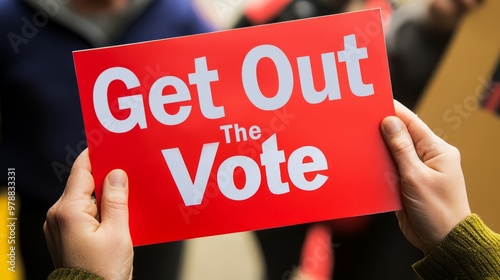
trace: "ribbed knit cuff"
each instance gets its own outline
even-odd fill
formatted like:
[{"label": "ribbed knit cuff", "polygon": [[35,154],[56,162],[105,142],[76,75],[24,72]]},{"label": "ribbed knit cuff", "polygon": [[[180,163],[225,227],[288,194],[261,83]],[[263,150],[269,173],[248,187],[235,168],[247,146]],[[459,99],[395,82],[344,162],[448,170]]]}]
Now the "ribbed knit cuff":
[{"label": "ribbed knit cuff", "polygon": [[88,272],[81,269],[73,268],[60,268],[56,270],[55,270],[49,275],[48,280],[104,280],[104,278],[98,276]]},{"label": "ribbed knit cuff", "polygon": [[477,215],[472,214],[450,232],[443,242],[439,245],[428,255],[423,259],[413,265],[414,270],[424,279],[448,280],[463,279],[500,279],[500,235],[495,233],[485,225]]}]

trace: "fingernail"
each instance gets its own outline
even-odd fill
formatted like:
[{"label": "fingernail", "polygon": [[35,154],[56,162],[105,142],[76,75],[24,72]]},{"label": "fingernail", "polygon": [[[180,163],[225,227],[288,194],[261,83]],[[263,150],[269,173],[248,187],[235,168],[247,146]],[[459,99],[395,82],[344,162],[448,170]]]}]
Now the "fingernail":
[{"label": "fingernail", "polygon": [[116,169],[118,170],[114,170],[109,174],[108,179],[109,184],[114,187],[119,187],[124,188],[127,182],[127,177],[126,173],[122,170]]},{"label": "fingernail", "polygon": [[403,129],[403,123],[396,117],[389,117],[385,119],[382,124],[383,125],[383,129],[386,135],[392,135],[401,132]]}]

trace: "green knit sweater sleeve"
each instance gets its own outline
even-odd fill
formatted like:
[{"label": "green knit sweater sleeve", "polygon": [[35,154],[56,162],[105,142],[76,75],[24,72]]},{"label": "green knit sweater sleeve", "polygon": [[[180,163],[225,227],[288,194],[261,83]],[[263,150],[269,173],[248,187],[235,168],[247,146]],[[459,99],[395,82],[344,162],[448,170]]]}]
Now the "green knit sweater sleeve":
[{"label": "green knit sweater sleeve", "polygon": [[414,269],[422,279],[430,280],[457,279],[470,279],[474,280],[489,279],[500,279],[500,236],[487,227],[477,215],[473,214],[452,230],[442,243],[423,259],[413,265]]},{"label": "green knit sweater sleeve", "polygon": [[104,280],[104,278],[98,276],[88,272],[81,269],[73,268],[60,268],[56,270],[55,270],[49,275],[48,280]]}]

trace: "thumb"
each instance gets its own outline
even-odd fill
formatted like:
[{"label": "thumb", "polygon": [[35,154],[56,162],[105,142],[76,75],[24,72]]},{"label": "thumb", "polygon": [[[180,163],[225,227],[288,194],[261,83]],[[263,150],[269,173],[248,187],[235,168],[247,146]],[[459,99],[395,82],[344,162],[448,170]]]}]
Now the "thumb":
[{"label": "thumb", "polygon": [[127,175],[123,170],[115,169],[109,173],[104,182],[101,204],[101,226],[109,226],[116,229],[128,229],[128,180]]},{"label": "thumb", "polygon": [[414,143],[404,123],[397,117],[393,116],[389,116],[382,121],[381,130],[385,141],[397,165],[400,172],[401,173],[405,171],[418,170],[417,168],[423,168],[419,165],[423,164],[418,155],[415,149]]}]

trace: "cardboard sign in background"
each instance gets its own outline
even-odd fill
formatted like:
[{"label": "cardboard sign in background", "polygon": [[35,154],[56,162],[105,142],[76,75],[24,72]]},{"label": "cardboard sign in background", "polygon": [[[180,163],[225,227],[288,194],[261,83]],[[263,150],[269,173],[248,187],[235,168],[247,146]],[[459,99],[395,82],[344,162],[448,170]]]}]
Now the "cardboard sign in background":
[{"label": "cardboard sign in background", "polygon": [[[394,112],[384,38],[379,10],[366,11],[264,26],[76,52],[74,57],[91,160],[98,199],[105,175],[114,168],[124,169],[129,175],[130,194],[129,198],[131,235],[135,246],[219,234],[258,229],[397,210],[401,208],[395,168],[379,132],[380,120]],[[210,172],[206,185],[196,192],[201,203],[188,206],[173,178],[186,170],[189,174],[187,189],[198,180],[203,181],[203,172]],[[321,92],[327,84],[331,93],[338,85],[339,93],[309,103],[303,95],[308,64],[314,89]],[[127,86],[122,77],[114,77],[107,87],[97,86],[104,72],[115,67],[125,70],[136,81]],[[152,92],[158,90],[159,85],[163,96],[178,96],[178,92],[188,90],[189,98],[164,106],[149,102]],[[145,119],[131,129],[118,133],[111,132],[119,121],[131,118],[143,113]],[[178,124],[164,125],[153,112],[162,110],[171,116],[189,111],[189,115]],[[252,79],[265,105],[273,109],[258,108],[249,96]],[[164,150],[179,152],[183,162],[167,165]],[[261,58],[254,66],[255,73],[242,71],[250,53]],[[202,150],[216,146],[214,160],[200,162]],[[321,164],[321,157],[301,156],[299,151],[313,151],[323,155],[325,162]],[[108,107],[112,117],[102,119],[96,112]],[[324,180],[323,184],[307,190],[307,185],[316,180]],[[265,45],[272,53],[251,51]],[[310,61],[299,75],[298,65],[307,61],[308,56]],[[158,80],[176,85],[162,88]],[[262,153],[274,164],[262,163]],[[372,89],[371,93],[361,93],[356,88]],[[239,195],[239,199],[226,197],[228,192]],[[237,139],[234,129],[237,125],[240,131]],[[220,127],[233,127],[227,133]],[[267,153],[262,150],[263,143],[267,143]],[[203,77],[194,73],[206,73]]]},{"label": "cardboard sign in background", "polygon": [[498,200],[500,193],[500,117],[482,108],[480,101],[487,90],[489,80],[500,58],[500,37],[496,31],[500,23],[498,12],[500,8],[500,2],[493,0],[485,0],[465,17],[455,35],[433,78],[420,101],[416,110],[419,116],[440,136],[460,150],[462,158],[462,165],[465,177],[470,205],[473,212],[478,213],[487,224],[496,231],[500,231],[500,221]]}]

